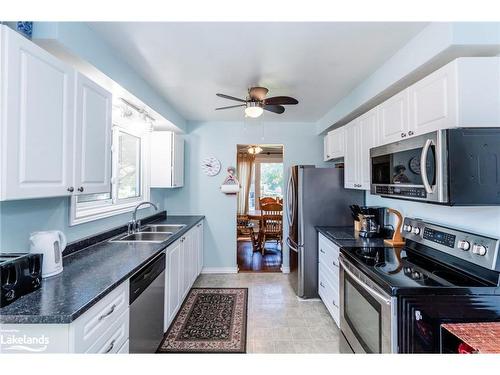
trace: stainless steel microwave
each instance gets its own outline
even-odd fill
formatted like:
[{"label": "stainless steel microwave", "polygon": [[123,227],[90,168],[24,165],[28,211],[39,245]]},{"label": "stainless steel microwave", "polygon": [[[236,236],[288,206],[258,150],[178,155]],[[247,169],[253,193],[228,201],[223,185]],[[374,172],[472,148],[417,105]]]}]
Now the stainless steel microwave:
[{"label": "stainless steel microwave", "polygon": [[454,129],[441,130],[370,149],[371,169],[371,193],[382,196],[450,205],[500,205],[500,128],[458,128]]}]

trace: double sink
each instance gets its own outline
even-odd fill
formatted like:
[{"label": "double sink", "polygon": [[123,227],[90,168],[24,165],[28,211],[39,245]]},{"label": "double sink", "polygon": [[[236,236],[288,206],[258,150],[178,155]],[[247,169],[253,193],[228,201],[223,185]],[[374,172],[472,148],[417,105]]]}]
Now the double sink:
[{"label": "double sink", "polygon": [[123,234],[109,241],[110,242],[138,242],[159,243],[163,242],[176,233],[181,230],[187,225],[184,224],[150,224],[143,227],[137,232],[129,234],[130,233]]}]

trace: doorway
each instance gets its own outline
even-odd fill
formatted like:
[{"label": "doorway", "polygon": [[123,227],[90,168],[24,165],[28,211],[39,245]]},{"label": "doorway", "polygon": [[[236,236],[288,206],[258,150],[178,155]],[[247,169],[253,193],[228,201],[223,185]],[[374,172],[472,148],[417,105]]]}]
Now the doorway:
[{"label": "doorway", "polygon": [[283,244],[283,194],[284,190],[283,145],[259,144],[261,145],[237,145],[237,174],[241,187],[237,200],[237,262],[239,272],[281,272]]}]

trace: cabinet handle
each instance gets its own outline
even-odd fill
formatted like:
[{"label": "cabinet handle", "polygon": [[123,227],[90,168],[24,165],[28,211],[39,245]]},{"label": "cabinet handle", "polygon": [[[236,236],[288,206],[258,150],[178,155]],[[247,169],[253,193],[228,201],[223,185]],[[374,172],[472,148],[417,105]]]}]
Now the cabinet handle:
[{"label": "cabinet handle", "polygon": [[414,132],[413,131],[409,131],[408,134],[410,136],[414,135]]},{"label": "cabinet handle", "polygon": [[324,284],[321,282],[320,281],[320,286],[323,288],[325,288]]},{"label": "cabinet handle", "polygon": [[401,133],[401,137],[404,138],[408,135],[405,133]]},{"label": "cabinet handle", "polygon": [[322,250],[324,249],[320,249],[320,252],[324,254],[326,253]]},{"label": "cabinet handle", "polygon": [[80,187],[77,189],[79,192],[83,192],[84,191],[84,187]]},{"label": "cabinet handle", "polygon": [[338,306],[335,302],[335,300],[332,300],[332,304],[336,307],[338,308]]},{"label": "cabinet handle", "polygon": [[108,348],[105,352],[106,353],[108,353],[113,349],[116,339],[113,339]]},{"label": "cabinet handle", "polygon": [[71,187],[67,188],[67,191],[72,193],[74,191],[74,187]]},{"label": "cabinet handle", "polygon": [[112,314],[114,311],[116,307],[116,304],[113,304],[110,310],[106,313],[102,315],[98,318],[98,321],[100,321],[105,318]]},{"label": "cabinet handle", "polygon": [[340,266],[338,264],[333,261],[334,262],[332,262],[334,266],[338,268]]}]

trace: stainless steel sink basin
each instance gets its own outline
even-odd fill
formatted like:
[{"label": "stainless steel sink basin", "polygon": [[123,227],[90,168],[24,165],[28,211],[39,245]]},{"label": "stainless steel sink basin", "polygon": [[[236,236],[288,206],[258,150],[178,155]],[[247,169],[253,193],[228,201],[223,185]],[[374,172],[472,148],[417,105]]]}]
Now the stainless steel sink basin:
[{"label": "stainless steel sink basin", "polygon": [[185,227],[187,225],[181,224],[149,224],[142,229],[141,232],[158,232],[169,233],[173,234],[179,231]]},{"label": "stainless steel sink basin", "polygon": [[143,242],[156,243],[160,243],[168,239],[173,233],[149,232],[139,232],[131,234],[125,234],[118,237],[109,242]]}]

